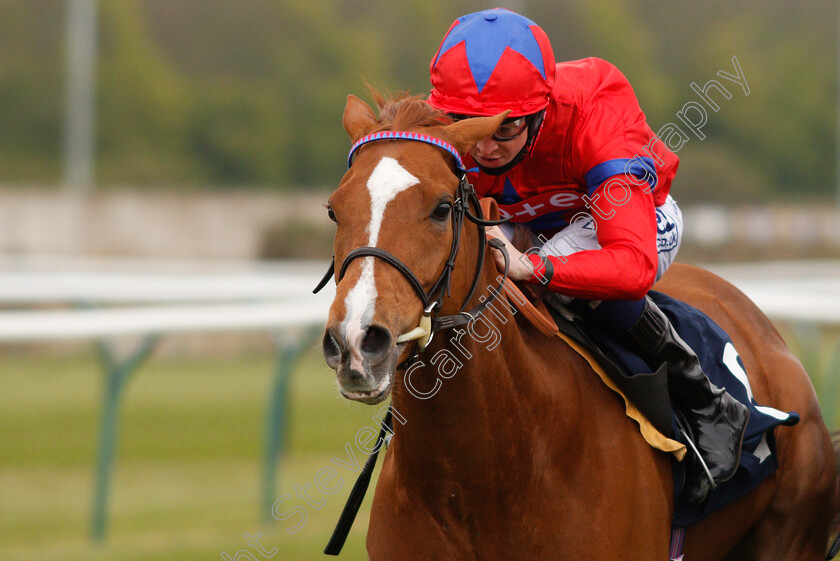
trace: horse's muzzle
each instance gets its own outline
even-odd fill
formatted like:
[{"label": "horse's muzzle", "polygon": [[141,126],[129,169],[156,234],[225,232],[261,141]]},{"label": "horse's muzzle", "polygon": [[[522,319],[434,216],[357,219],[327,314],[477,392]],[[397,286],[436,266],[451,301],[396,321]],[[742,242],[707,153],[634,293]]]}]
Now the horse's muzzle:
[{"label": "horse's muzzle", "polygon": [[322,343],[325,362],[336,371],[339,388],[342,394],[349,399],[370,404],[378,403],[386,399],[390,392],[398,352],[391,332],[384,327],[373,325],[367,327],[362,335],[347,341],[337,329],[327,328]]}]

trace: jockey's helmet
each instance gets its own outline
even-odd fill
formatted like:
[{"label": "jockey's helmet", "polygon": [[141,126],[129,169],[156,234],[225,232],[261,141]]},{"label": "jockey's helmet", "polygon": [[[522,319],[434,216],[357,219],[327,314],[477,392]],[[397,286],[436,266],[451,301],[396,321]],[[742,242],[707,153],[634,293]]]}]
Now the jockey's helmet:
[{"label": "jockey's helmet", "polygon": [[466,15],[456,20],[448,30],[430,64],[430,73],[432,88],[428,102],[447,113],[466,116],[493,115],[511,109],[510,118],[537,113],[547,106],[555,78],[555,59],[550,43],[544,31],[531,20],[508,10],[497,8]]}]

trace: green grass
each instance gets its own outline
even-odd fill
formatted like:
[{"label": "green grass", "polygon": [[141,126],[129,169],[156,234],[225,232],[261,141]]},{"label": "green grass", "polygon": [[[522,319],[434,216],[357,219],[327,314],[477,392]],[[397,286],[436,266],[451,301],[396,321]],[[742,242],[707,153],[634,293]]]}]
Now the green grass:
[{"label": "green grass", "polygon": [[[291,535],[285,530],[297,520],[275,521],[264,526],[259,513],[265,410],[274,368],[274,356],[264,351],[248,357],[212,358],[153,356],[128,384],[120,416],[117,459],[112,482],[107,541],[95,546],[89,539],[95,458],[103,374],[94,354],[45,355],[0,350],[0,561],[168,560],[173,561],[219,560],[223,551],[232,558],[246,548],[260,561],[264,558],[247,544],[243,534],[261,534],[260,543],[279,560],[324,560],[323,551],[355,478],[347,469],[335,468],[344,482],[341,491],[326,497],[323,509],[307,508],[309,519],[299,531]],[[278,497],[310,484],[313,498],[323,497],[314,488],[315,475],[333,456],[344,457],[344,446],[362,425],[369,425],[376,409],[348,402],[337,395],[333,372],[326,368],[316,348],[309,351],[292,376],[292,416],[288,450],[277,480]],[[840,405],[840,345],[837,332],[786,331],[788,339],[814,379],[829,427],[838,428]],[[372,491],[368,496],[341,559],[355,561],[367,559],[363,545]],[[284,503],[284,511],[294,505],[306,506],[301,498]]]},{"label": "green grass", "polygon": [[[238,551],[248,549],[259,559],[264,558],[248,545],[243,535],[262,533],[260,543],[270,552],[277,547],[276,560],[324,559],[322,552],[355,478],[348,470],[336,469],[344,482],[341,491],[327,497],[323,509],[307,508],[309,519],[296,534],[286,532],[296,519],[264,525],[259,514],[265,410],[275,364],[270,352],[247,358],[186,358],[154,357],[140,369],[126,388],[119,424],[117,459],[112,481],[107,540],[99,546],[89,541],[95,459],[103,374],[94,354],[45,356],[4,351],[0,358],[0,560],[9,561],[38,559],[42,561],[125,560],[218,560],[223,550],[233,558]],[[278,476],[277,495],[294,495],[293,485],[312,484],[312,497],[319,497],[313,477],[334,456],[340,457],[360,426],[370,424],[374,409],[348,402],[337,395],[333,374],[314,350],[307,354],[292,378],[292,414],[288,448]],[[341,558],[351,561],[364,559],[364,537],[370,502],[369,496]],[[284,503],[284,511],[293,504],[307,506],[301,498]]]}]

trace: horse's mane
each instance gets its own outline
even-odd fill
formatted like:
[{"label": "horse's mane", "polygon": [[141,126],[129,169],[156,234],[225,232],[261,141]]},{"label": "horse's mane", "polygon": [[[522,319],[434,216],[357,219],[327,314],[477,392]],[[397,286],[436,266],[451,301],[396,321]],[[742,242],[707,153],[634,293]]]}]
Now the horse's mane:
[{"label": "horse's mane", "polygon": [[445,125],[452,122],[451,118],[425,101],[421,95],[411,95],[406,92],[402,92],[394,96],[387,97],[369,86],[370,91],[380,111],[378,122],[381,128],[378,130],[409,130],[413,128]]}]

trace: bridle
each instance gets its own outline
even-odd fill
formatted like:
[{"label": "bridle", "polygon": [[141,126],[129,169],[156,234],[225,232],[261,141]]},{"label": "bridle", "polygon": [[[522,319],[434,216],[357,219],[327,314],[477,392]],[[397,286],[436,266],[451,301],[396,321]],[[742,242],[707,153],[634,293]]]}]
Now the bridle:
[{"label": "bridle", "polygon": [[[503,223],[507,220],[485,220],[474,187],[467,180],[465,167],[458,151],[449,143],[424,134],[399,131],[383,131],[360,138],[351,148],[348,158],[348,168],[352,165],[354,153],[364,144],[382,140],[407,140],[427,143],[439,147],[453,156],[456,164],[454,172],[459,179],[459,183],[451,211],[451,222],[453,234],[450,252],[439,277],[427,292],[415,273],[394,255],[379,248],[367,246],[354,249],[345,258],[338,272],[337,283],[342,279],[350,263],[358,257],[367,256],[379,258],[398,270],[409,283],[423,303],[424,310],[419,326],[399,336],[396,343],[403,343],[414,340],[416,344],[412,354],[395,368],[402,370],[408,368],[426,348],[435,332],[462,326],[480,316],[488,306],[498,298],[508,275],[509,257],[501,240],[489,239],[490,246],[500,249],[504,256],[505,267],[497,286],[491,287],[489,296],[477,306],[465,312],[465,308],[477,290],[484,262],[487,240],[484,227]],[[445,297],[450,296],[451,276],[460,246],[461,236],[465,217],[476,225],[479,234],[478,259],[471,287],[457,314],[442,316],[435,315]],[[386,440],[386,429],[393,433],[391,426],[391,412],[390,407],[383,421],[376,447],[377,451],[370,455],[361,472],[324,553],[330,555],[338,555],[341,550],[367,490],[381,443]],[[313,292],[321,290],[335,274],[335,262],[334,257],[329,269]]]},{"label": "bridle", "polygon": [[[489,239],[491,246],[501,250],[504,254],[505,268],[497,286],[490,288],[490,294],[483,302],[466,312],[465,308],[476,292],[481,276],[487,240],[484,227],[503,223],[507,220],[485,220],[476,192],[467,179],[465,167],[458,151],[450,143],[424,134],[400,131],[381,131],[361,138],[353,144],[348,156],[348,168],[352,166],[354,154],[362,146],[371,142],[386,140],[406,140],[427,143],[442,149],[454,157],[459,183],[451,211],[451,222],[453,234],[450,252],[441,274],[429,290],[425,290],[422,283],[409,267],[392,254],[377,247],[365,246],[354,249],[345,258],[339,270],[336,282],[340,282],[351,262],[357,258],[367,256],[379,258],[398,270],[409,283],[423,303],[423,315],[417,327],[399,336],[396,342],[403,343],[414,340],[418,342],[411,356],[396,368],[401,369],[408,367],[427,346],[435,332],[465,325],[476,318],[499,296],[508,274],[509,259],[501,240]],[[442,316],[435,315],[445,297],[450,296],[451,277],[460,245],[463,222],[465,217],[476,225],[479,233],[478,258],[472,285],[457,314]],[[320,291],[335,274],[335,258],[313,293]]]}]

